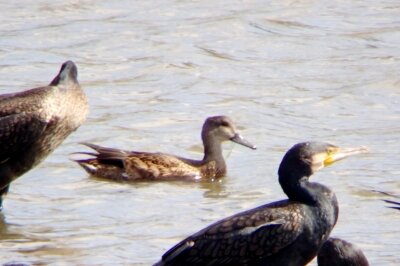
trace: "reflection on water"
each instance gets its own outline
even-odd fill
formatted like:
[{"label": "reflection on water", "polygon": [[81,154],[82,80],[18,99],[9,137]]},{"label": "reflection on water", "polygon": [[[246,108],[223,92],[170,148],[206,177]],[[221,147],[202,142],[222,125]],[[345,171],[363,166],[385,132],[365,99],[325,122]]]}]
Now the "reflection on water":
[{"label": "reflection on water", "polygon": [[[0,263],[19,262],[37,265],[105,265],[109,264],[149,265],[158,260],[165,250],[181,239],[214,221],[237,212],[285,197],[277,182],[276,171],[284,152],[294,143],[305,140],[322,140],[345,146],[365,145],[372,151],[369,155],[353,158],[322,171],[312,179],[330,186],[336,192],[340,205],[340,217],[333,234],[361,247],[372,265],[396,265],[400,263],[399,249],[398,212],[385,207],[386,196],[370,191],[377,190],[400,195],[398,136],[400,132],[399,60],[400,30],[398,1],[362,1],[340,2],[312,1],[229,1],[162,1],[74,1],[1,1],[0,46],[0,94],[46,84],[63,61],[70,59],[78,63],[79,79],[89,98],[91,109],[89,120],[42,164],[15,182],[4,204],[5,209],[0,222]],[[201,158],[200,129],[205,118],[217,114],[229,115],[241,126],[240,131],[258,146],[258,150],[250,153],[242,147],[225,145],[229,175],[220,182],[210,183],[171,182],[127,184],[109,182],[88,177],[85,172],[67,158],[68,154],[83,149],[77,142],[86,141],[117,148],[166,152],[194,158]]]},{"label": "reflection on water", "polygon": [[[58,258],[61,256],[76,256],[79,251],[75,249],[66,247],[65,248],[61,248],[54,246],[53,241],[46,236],[32,234],[28,232],[25,235],[24,228],[17,224],[6,223],[6,218],[2,214],[0,224],[0,233],[3,249],[11,249],[13,250],[22,257],[27,256],[34,256],[36,259],[33,265],[47,265],[49,261],[46,259],[51,257]],[[25,260],[14,260],[10,257],[2,256],[2,263],[7,263],[7,265],[25,265]],[[40,229],[44,235],[47,233],[51,233],[50,230],[43,227]],[[17,255],[12,257],[18,257]]]}]

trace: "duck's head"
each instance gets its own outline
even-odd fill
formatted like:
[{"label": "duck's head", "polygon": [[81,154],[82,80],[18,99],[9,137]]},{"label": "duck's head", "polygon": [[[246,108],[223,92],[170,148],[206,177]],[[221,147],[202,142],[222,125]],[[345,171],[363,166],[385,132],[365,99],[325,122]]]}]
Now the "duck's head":
[{"label": "duck's head", "polygon": [[256,149],[256,146],[251,143],[245,139],[238,133],[234,124],[230,118],[226,116],[214,116],[212,117],[208,117],[205,122],[203,126],[202,132],[202,136],[203,142],[207,143],[210,140],[215,140],[219,142],[227,141],[229,140],[247,147],[252,149]]}]

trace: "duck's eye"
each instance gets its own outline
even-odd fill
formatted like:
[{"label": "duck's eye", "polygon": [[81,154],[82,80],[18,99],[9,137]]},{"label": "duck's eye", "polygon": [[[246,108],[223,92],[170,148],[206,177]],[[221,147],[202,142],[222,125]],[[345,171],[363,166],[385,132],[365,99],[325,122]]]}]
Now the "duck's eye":
[{"label": "duck's eye", "polygon": [[220,125],[224,127],[229,127],[229,123],[225,121],[223,121],[223,123],[222,121]]}]

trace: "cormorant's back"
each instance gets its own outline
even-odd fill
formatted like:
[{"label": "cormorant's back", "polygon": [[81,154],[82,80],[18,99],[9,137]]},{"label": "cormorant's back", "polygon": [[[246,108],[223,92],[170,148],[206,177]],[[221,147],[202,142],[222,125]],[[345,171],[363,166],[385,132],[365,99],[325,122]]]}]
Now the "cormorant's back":
[{"label": "cormorant's back", "polygon": [[88,112],[88,105],[86,97],[77,80],[77,67],[72,61],[68,61],[63,64],[59,73],[48,86],[33,89],[17,93],[13,93],[0,95],[0,204],[4,195],[8,190],[9,184],[18,177],[24,174],[43,160],[71,133],[77,129],[85,120]]}]

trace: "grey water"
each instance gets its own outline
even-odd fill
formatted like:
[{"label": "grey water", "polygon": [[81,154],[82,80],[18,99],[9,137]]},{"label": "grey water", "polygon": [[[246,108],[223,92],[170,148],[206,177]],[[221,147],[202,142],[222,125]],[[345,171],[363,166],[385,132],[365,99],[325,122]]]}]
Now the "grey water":
[{"label": "grey water", "polygon": [[[339,221],[331,234],[358,245],[362,249],[372,265],[400,265],[400,212],[387,208],[382,199],[394,199],[377,191],[400,195],[400,3],[396,1],[314,1],[310,0],[174,1],[37,0],[5,1],[0,2],[0,94],[46,85],[57,73],[63,61],[72,60],[77,64],[80,82],[88,96],[91,108],[88,121],[75,132],[44,162],[12,184],[0,221],[0,263],[17,262],[35,265],[150,265],[158,260],[164,252],[178,241],[217,220],[237,212],[286,197],[277,182],[277,169],[284,152],[295,143],[307,140],[327,141],[342,146],[368,146],[370,153],[345,160],[319,172],[311,179],[329,186],[336,193],[340,206]],[[200,131],[205,117],[218,114],[231,116],[243,135],[258,146],[256,152],[227,142],[224,146],[229,174],[219,182],[207,183],[164,182],[131,184],[110,182],[92,178],[67,157],[70,153],[88,150],[78,142],[86,141],[106,146],[133,150],[166,152],[193,158],[202,158]]]}]

